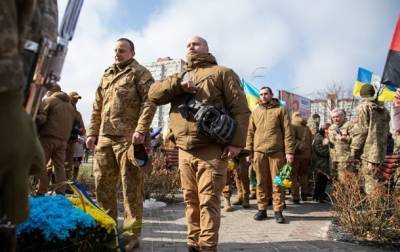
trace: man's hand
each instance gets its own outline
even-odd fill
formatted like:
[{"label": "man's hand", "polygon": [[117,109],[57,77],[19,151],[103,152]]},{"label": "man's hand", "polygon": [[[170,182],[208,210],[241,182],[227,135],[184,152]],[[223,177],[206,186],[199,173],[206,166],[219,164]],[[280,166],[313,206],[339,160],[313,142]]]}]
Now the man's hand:
[{"label": "man's hand", "polygon": [[252,155],[248,155],[250,156],[246,156],[246,162],[248,163],[252,163],[253,160]]},{"label": "man's hand", "polygon": [[97,137],[95,136],[89,136],[86,141],[86,145],[88,149],[93,150],[95,147],[97,141]]},{"label": "man's hand", "polygon": [[229,145],[225,147],[221,156],[221,158],[233,158],[237,156],[240,152],[242,148],[230,145]]},{"label": "man's hand", "polygon": [[132,136],[132,144],[143,144],[145,139],[145,135],[141,134],[143,133],[138,132],[134,132]]},{"label": "man's hand", "polygon": [[322,144],[323,145],[328,145],[329,143],[329,139],[328,138],[324,138]]},{"label": "man's hand", "polygon": [[289,164],[293,163],[294,159],[294,155],[292,154],[286,154],[286,159]]},{"label": "man's hand", "polygon": [[195,86],[194,82],[190,81],[192,80],[188,80],[186,81],[182,81],[181,84],[184,91],[188,93],[194,94],[196,93],[198,88]]}]

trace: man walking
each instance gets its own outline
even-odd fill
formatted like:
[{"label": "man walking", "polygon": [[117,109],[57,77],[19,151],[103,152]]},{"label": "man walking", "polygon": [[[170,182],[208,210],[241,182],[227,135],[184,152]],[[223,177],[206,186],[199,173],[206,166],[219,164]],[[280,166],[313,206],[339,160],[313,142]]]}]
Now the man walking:
[{"label": "man walking", "polygon": [[117,185],[120,180],[122,184],[125,216],[123,225],[126,242],[125,249],[129,251],[138,246],[143,213],[143,172],[141,168],[129,162],[127,156],[127,150],[131,144],[137,145],[143,144],[155,112],[155,106],[148,99],[148,90],[154,81],[149,71],[134,59],[135,51],[133,42],[125,38],[121,38],[116,41],[115,48],[115,63],[105,70],[97,89],[89,127],[87,132],[88,138],[86,143],[88,148],[93,150],[96,144],[94,155],[94,171],[97,201],[116,221],[118,216],[117,207]]},{"label": "man walking", "polygon": [[[241,87],[239,78],[233,70],[217,65],[216,59],[209,51],[207,41],[200,37],[192,37],[187,44],[187,60],[184,73],[175,75],[157,83],[150,88],[149,99],[158,105],[171,103],[170,118],[170,127],[176,140],[176,144],[179,148],[179,166],[181,181],[186,207],[185,211],[187,223],[187,239],[188,251],[217,251],[218,233],[220,222],[221,201],[220,197],[226,180],[227,170],[227,158],[233,158],[238,155],[245,144],[245,137],[250,112],[248,108],[244,92]],[[216,138],[229,135],[230,139],[223,144],[220,138],[217,142]],[[202,119],[220,114],[218,121]],[[215,127],[208,127],[212,122],[216,123]],[[211,132],[221,126],[221,131]],[[234,123],[229,118],[228,113],[233,119]],[[227,113],[217,112],[218,111],[226,111]]]},{"label": "man walking", "polygon": [[[287,162],[292,163],[294,159],[294,154],[295,146],[290,124],[289,118],[285,109],[279,106],[279,101],[273,97],[272,90],[268,87],[262,87],[260,90],[260,102],[251,114],[247,136],[246,149],[251,151],[253,157],[249,157],[249,161],[252,159],[255,168],[257,181],[257,201],[258,211],[254,217],[256,221],[267,219],[268,196],[269,178],[273,178],[277,175],[280,168]],[[282,213],[284,206],[284,196],[282,187],[274,184],[272,187],[273,208],[276,222],[281,223],[285,221]]]}]

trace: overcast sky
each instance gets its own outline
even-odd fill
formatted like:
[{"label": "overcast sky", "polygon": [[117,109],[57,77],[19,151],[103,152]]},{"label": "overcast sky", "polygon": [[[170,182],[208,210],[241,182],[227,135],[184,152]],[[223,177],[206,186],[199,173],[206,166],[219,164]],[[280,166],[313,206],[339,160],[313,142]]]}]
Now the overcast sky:
[{"label": "overcast sky", "polygon": [[[194,35],[200,35],[208,40],[211,53],[215,55],[219,64],[232,68],[243,78],[259,87],[263,85],[269,85],[275,90],[282,89],[309,96],[333,82],[341,83],[344,88],[351,89],[354,83],[358,67],[364,67],[381,76],[400,7],[400,0],[246,0],[149,0],[145,1],[133,0],[85,0],[74,37],[71,43],[62,75],[61,85],[65,91],[76,91],[84,97],[77,105],[88,123],[95,92],[102,73],[113,61],[113,42],[120,37],[128,37],[134,41],[136,48],[136,59],[141,63],[153,62],[159,57],[184,58],[185,45],[188,38]],[[60,14],[64,10],[67,0],[59,0]]]}]

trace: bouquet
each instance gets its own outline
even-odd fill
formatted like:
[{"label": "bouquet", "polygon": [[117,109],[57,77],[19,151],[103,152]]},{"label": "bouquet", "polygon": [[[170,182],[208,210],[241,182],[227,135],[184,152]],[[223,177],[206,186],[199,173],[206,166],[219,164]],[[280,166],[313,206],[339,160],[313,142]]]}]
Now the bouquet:
[{"label": "bouquet", "polygon": [[76,194],[68,197],[61,195],[37,197],[30,197],[29,200],[31,210],[31,214],[28,220],[21,224],[17,225],[17,235],[19,250],[22,251],[117,251],[121,246],[116,227],[116,222],[94,203],[87,194],[86,191],[77,184],[68,181],[68,184]]},{"label": "bouquet", "polygon": [[292,182],[290,179],[292,170],[292,168],[290,164],[286,163],[285,165],[280,168],[277,176],[275,176],[274,180],[274,184],[277,186],[282,186],[285,188],[291,188]]}]

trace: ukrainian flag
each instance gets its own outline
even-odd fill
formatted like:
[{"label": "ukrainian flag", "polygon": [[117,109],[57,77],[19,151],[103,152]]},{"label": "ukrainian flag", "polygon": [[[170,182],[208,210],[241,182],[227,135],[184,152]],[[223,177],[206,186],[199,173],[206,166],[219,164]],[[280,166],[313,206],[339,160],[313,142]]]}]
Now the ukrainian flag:
[{"label": "ukrainian flag", "polygon": [[362,86],[367,84],[371,84],[373,73],[370,71],[363,68],[359,68],[358,71],[357,79],[353,88],[353,92],[352,90],[354,96],[360,96],[360,90]]},{"label": "ukrainian flag", "polygon": [[384,102],[389,102],[393,101],[393,99],[395,95],[396,90],[398,87],[391,85],[385,85],[383,89],[380,92],[378,98],[379,101]]},{"label": "ukrainian flag", "polygon": [[253,111],[256,106],[260,96],[259,95],[259,90],[254,86],[248,82],[246,82],[243,78],[242,80],[243,88],[245,93],[248,105],[250,110]]},{"label": "ukrainian flag", "polygon": [[380,90],[378,96],[378,100],[382,102],[391,102],[395,96],[395,92],[397,88],[396,86],[388,85],[383,85],[379,83],[380,77],[374,74],[370,71],[363,68],[359,68],[358,71],[357,79],[354,86],[353,91],[353,95],[356,96],[360,96],[360,90],[363,85],[368,85],[375,84],[375,86],[381,85],[380,86]]}]

